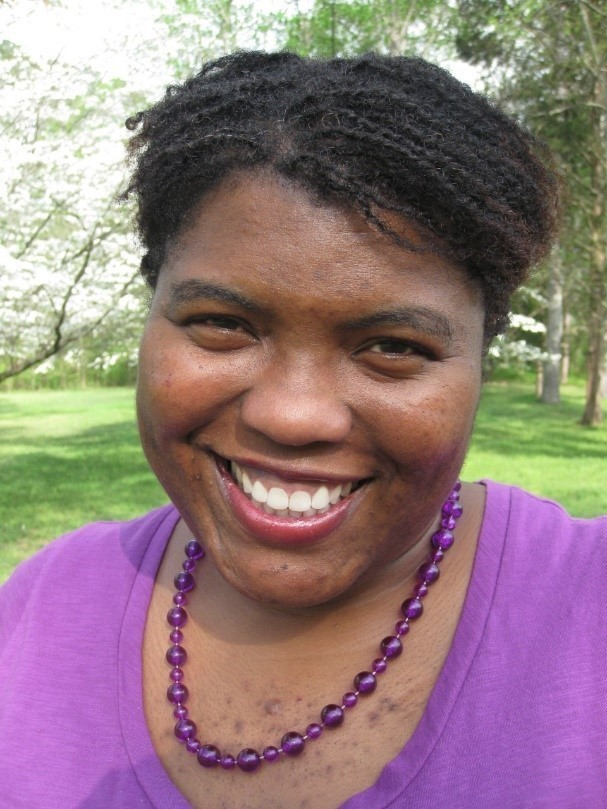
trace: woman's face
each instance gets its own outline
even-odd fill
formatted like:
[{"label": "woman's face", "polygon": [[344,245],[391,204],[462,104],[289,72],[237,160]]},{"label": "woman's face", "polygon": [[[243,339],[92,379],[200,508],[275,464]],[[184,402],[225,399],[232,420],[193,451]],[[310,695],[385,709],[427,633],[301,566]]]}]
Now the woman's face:
[{"label": "woman's face", "polygon": [[229,180],[207,198],[191,228],[182,235],[161,272],[141,346],[138,413],[142,444],[152,468],[196,537],[202,541],[225,580],[252,599],[286,608],[319,604],[375,581],[427,534],[463,463],[480,391],[484,309],[478,292],[464,271],[432,253],[410,253],[371,229],[359,215],[317,204],[303,191],[276,177],[257,176]]}]

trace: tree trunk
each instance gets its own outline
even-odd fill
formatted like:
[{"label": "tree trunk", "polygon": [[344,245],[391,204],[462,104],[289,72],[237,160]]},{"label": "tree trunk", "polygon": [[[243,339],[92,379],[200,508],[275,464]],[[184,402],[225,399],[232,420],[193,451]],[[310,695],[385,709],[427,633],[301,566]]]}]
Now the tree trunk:
[{"label": "tree trunk", "polygon": [[540,398],[543,403],[554,404],[560,402],[561,345],[563,330],[563,289],[561,256],[556,249],[550,258],[547,291],[547,303],[548,307],[546,329],[546,349],[548,356],[543,365],[542,385]]},{"label": "tree trunk", "polygon": [[567,384],[569,378],[570,364],[570,349],[571,327],[571,314],[565,311],[563,325],[562,353],[561,372],[561,385]]}]

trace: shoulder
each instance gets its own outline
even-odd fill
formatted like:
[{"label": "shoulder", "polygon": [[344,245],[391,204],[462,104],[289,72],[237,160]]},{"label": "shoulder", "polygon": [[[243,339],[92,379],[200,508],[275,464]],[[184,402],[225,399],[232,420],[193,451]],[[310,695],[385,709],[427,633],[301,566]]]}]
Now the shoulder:
[{"label": "shoulder", "polygon": [[[134,520],[91,523],[54,540],[32,557],[19,565],[9,579],[0,589],[0,646],[14,626],[25,618],[32,605],[44,605],[46,612],[53,605],[77,599],[76,604],[85,595],[89,604],[94,596],[107,597],[109,587],[113,597],[118,596],[122,588],[127,588],[139,569],[150,543],[154,537],[166,535],[167,540],[178,517],[173,505],[166,505]],[[167,524],[167,532],[159,531],[163,524]]]}]

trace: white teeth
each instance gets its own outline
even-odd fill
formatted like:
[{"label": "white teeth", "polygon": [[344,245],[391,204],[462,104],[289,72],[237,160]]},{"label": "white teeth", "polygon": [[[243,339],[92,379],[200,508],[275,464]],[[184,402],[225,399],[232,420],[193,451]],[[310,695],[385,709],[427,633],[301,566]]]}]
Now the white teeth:
[{"label": "white teeth", "polygon": [[336,504],[339,500],[342,493],[342,486],[338,485],[333,489],[329,491],[329,504]]},{"label": "white teeth", "polygon": [[349,482],[342,486],[341,496],[344,497],[348,496],[351,492],[352,488],[352,482]]},{"label": "white teeth", "polygon": [[288,504],[289,509],[299,512],[305,512],[311,508],[311,501],[312,499],[309,493],[302,491],[295,491],[290,496]]},{"label": "white teeth", "polygon": [[242,485],[243,489],[246,494],[251,494],[253,485],[247,473],[243,471],[242,476]]},{"label": "white teeth", "polygon": [[322,486],[313,494],[311,502],[311,507],[316,510],[325,509],[329,504],[329,494],[327,486]]},{"label": "white teeth", "polygon": [[236,463],[232,462],[231,467],[234,476],[239,484],[242,484],[243,478],[243,473],[240,467]]},{"label": "white teeth", "polygon": [[263,504],[267,501],[268,493],[266,489],[263,484],[259,481],[255,481],[252,488],[251,493],[252,498],[258,502]]},{"label": "white teeth", "polygon": [[290,503],[290,499],[287,493],[281,487],[272,487],[267,494],[267,504],[272,508],[277,510],[283,510],[288,509]]}]

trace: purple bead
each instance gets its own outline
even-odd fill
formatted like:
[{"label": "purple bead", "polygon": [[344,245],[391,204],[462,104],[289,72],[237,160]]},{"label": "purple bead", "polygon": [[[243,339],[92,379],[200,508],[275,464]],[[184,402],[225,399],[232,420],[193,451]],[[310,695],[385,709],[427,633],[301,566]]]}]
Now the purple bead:
[{"label": "purple bead", "polygon": [[398,621],[395,625],[395,632],[398,637],[401,637],[405,635],[409,632],[410,628],[409,622],[407,620]]},{"label": "purple bead", "polygon": [[418,570],[417,576],[420,581],[429,584],[434,582],[440,577],[440,570],[437,564],[431,562],[423,563]]},{"label": "purple bead", "polygon": [[453,510],[457,504],[454,500],[448,499],[443,505],[441,509],[441,513],[443,517],[447,517],[452,516]]},{"label": "purple bead", "polygon": [[184,673],[182,669],[176,667],[171,670],[170,675],[170,679],[174,682],[182,682],[184,677]]},{"label": "purple bead", "polygon": [[419,582],[414,586],[413,593],[414,597],[421,599],[426,597],[428,593],[428,585],[424,582]]},{"label": "purple bead", "polygon": [[397,657],[402,653],[402,644],[399,638],[395,636],[388,636],[381,641],[380,647],[385,657],[389,659]]},{"label": "purple bead", "polygon": [[177,720],[187,719],[189,714],[188,709],[183,705],[177,704],[173,711],[173,715]]},{"label": "purple bead", "polygon": [[185,702],[189,695],[188,690],[184,684],[176,682],[169,686],[167,690],[167,697],[169,701],[176,704]]},{"label": "purple bead", "polygon": [[182,569],[186,572],[191,572],[195,567],[195,561],[192,559],[186,559],[182,564]]},{"label": "purple bead", "polygon": [[167,661],[173,666],[180,666],[186,661],[187,657],[186,650],[182,646],[178,645],[173,645],[167,650],[166,657]]},{"label": "purple bead", "polygon": [[228,753],[221,756],[219,763],[221,768],[225,770],[233,769],[236,765],[236,759],[233,755]]},{"label": "purple bead", "polygon": [[457,480],[452,489],[451,495],[449,496],[455,496],[461,489],[462,485],[460,480]]},{"label": "purple bead", "polygon": [[220,752],[216,746],[205,744],[200,746],[197,752],[197,758],[200,765],[206,768],[211,768],[219,764],[220,758]]},{"label": "purple bead", "polygon": [[185,554],[188,558],[196,560],[204,557],[204,551],[201,545],[195,540],[190,540],[185,547]]},{"label": "purple bead", "polygon": [[260,765],[261,761],[260,755],[253,749],[249,748],[245,748],[238,753],[236,760],[237,765],[242,771],[249,772],[257,770]]},{"label": "purple bead", "polygon": [[277,748],[273,746],[267,746],[264,750],[262,756],[265,761],[270,763],[276,761],[279,757],[279,752]]},{"label": "purple bead", "polygon": [[378,658],[373,661],[372,666],[372,670],[374,674],[380,674],[384,673],[387,669],[387,661],[383,658]]},{"label": "purple bead", "polygon": [[414,620],[420,617],[423,611],[423,604],[419,598],[409,598],[404,601],[401,607],[402,615],[410,620]]},{"label": "purple bead", "polygon": [[187,592],[191,591],[195,587],[195,583],[194,579],[191,573],[187,572],[179,572],[175,577],[174,581],[174,585],[177,590],[181,592]]},{"label": "purple bead", "polygon": [[431,541],[434,548],[445,550],[449,549],[452,545],[454,540],[454,536],[452,532],[441,528],[432,535]]},{"label": "purple bead", "polygon": [[197,753],[198,749],[200,748],[201,744],[199,740],[195,738],[188,738],[185,744],[186,750],[191,753]]},{"label": "purple bead", "polygon": [[367,694],[372,692],[376,689],[377,681],[375,675],[366,671],[364,672],[359,672],[354,679],[354,685],[357,691],[361,694]]},{"label": "purple bead", "polygon": [[177,606],[183,606],[187,604],[187,598],[185,594],[180,592],[174,594],[172,599],[174,604]]},{"label": "purple bead", "polygon": [[174,629],[169,636],[170,639],[173,644],[180,644],[184,637],[182,630]]},{"label": "purple bead", "polygon": [[438,563],[442,561],[444,557],[444,551],[439,548],[433,550],[430,555],[430,562]]},{"label": "purple bead", "polygon": [[178,628],[183,626],[186,624],[188,617],[186,610],[181,607],[174,607],[168,611],[167,618],[168,623],[172,626]]},{"label": "purple bead", "polygon": [[174,730],[175,736],[181,741],[185,741],[195,736],[197,729],[195,723],[188,719],[180,719],[176,724]]},{"label": "purple bead", "polygon": [[296,732],[292,731],[286,733],[281,740],[281,748],[285,755],[292,756],[292,757],[297,756],[303,751],[305,745],[305,741],[302,735]]},{"label": "purple bead", "polygon": [[454,530],[456,523],[456,519],[452,515],[441,518],[441,527],[448,530]]},{"label": "purple bead", "polygon": [[358,700],[358,696],[353,692],[346,692],[343,697],[343,705],[348,708],[352,708],[357,704]]},{"label": "purple bead", "polygon": [[330,704],[323,707],[321,711],[321,719],[324,726],[331,727],[338,727],[344,722],[344,710],[339,706],[334,704]]},{"label": "purple bead", "polygon": [[316,723],[312,723],[307,726],[306,735],[311,739],[315,739],[319,737],[322,733],[323,728],[321,724]]}]

